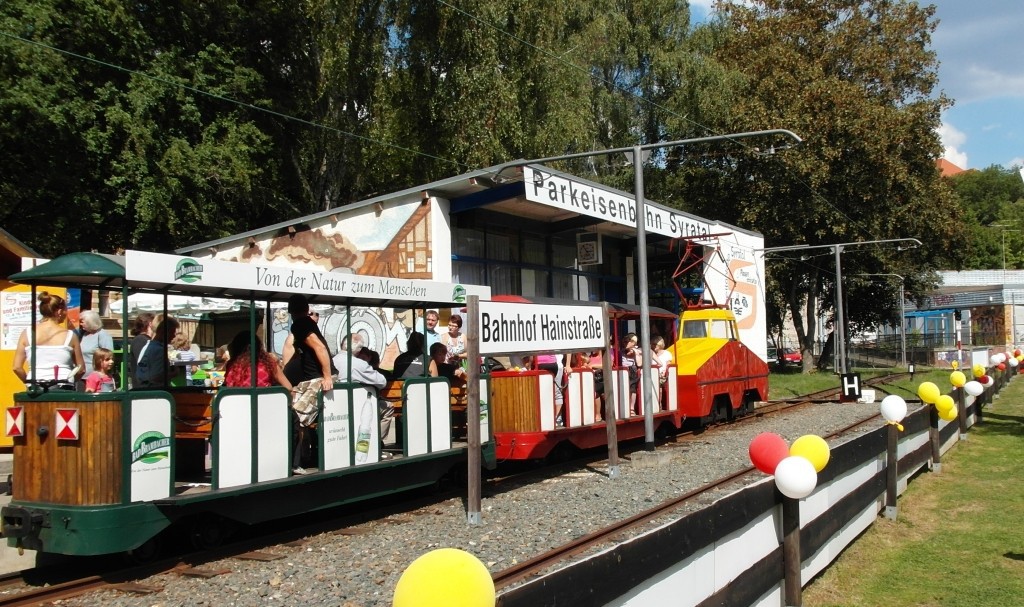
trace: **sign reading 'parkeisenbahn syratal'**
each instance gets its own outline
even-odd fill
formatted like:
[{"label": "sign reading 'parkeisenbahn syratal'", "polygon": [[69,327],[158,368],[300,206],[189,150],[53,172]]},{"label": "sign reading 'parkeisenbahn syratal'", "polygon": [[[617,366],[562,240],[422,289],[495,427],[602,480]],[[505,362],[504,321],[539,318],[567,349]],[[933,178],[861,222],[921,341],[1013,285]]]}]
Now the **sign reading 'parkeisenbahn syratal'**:
[{"label": "sign reading 'parkeisenbahn syratal'", "polygon": [[541,353],[555,351],[604,349],[607,345],[601,308],[594,306],[566,306],[480,301],[478,320],[481,355],[527,352]]}]

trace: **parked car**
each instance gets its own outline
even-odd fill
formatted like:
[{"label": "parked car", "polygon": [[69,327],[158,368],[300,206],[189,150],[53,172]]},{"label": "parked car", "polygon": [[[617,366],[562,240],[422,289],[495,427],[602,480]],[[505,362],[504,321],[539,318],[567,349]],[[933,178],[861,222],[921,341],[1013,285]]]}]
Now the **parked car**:
[{"label": "parked car", "polygon": [[800,364],[802,361],[802,355],[799,350],[791,348],[784,348],[783,350],[782,359],[781,359],[784,364]]},{"label": "parked car", "polygon": [[767,351],[767,363],[770,365],[778,365],[781,361],[777,348],[768,346]]}]

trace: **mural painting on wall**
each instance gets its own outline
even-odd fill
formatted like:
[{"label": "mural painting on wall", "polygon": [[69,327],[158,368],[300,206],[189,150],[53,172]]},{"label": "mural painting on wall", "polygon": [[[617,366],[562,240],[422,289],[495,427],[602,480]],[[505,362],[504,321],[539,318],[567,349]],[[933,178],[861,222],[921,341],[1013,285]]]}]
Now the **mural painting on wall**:
[{"label": "mural painting on wall", "polygon": [[996,306],[984,306],[971,309],[971,325],[972,333],[983,339],[991,341],[994,343],[1003,341],[1006,334],[1006,328],[1003,308]]},{"label": "mural painting on wall", "polygon": [[[251,239],[235,247],[220,249],[214,254],[217,259],[309,269],[324,271],[396,278],[433,279],[429,204],[414,201],[385,208],[368,208],[349,217],[326,217],[314,223],[297,224],[261,239]],[[395,357],[406,350],[406,339],[416,319],[418,328],[422,326],[420,316],[408,310],[389,310],[377,308],[352,308],[352,332],[362,334],[365,346],[381,354],[382,368],[390,368]],[[320,310],[320,327],[328,341],[332,355],[337,353],[348,321],[345,307]],[[290,326],[290,319],[284,307],[274,309],[271,336],[267,341],[279,355]]]}]

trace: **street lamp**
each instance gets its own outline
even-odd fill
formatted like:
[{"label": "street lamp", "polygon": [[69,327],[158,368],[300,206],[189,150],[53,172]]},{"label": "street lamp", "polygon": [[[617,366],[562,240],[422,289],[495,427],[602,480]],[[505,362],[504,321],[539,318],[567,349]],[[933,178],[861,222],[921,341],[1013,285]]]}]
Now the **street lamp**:
[{"label": "street lamp", "polygon": [[900,311],[900,325],[901,347],[901,367],[907,367],[905,327],[906,329],[904,292],[905,284],[904,285],[905,278],[901,275],[890,273],[870,273],[868,274],[859,274],[859,276],[886,276],[895,277],[900,280],[899,289]]},{"label": "street lamp", "polygon": [[646,266],[646,218],[644,194],[643,169],[644,152],[652,150],[691,144],[720,141],[734,141],[754,137],[779,136],[790,138],[799,144],[803,140],[793,132],[783,129],[767,130],[694,138],[570,154],[518,161],[498,166],[495,174],[514,167],[556,161],[623,153],[632,155],[634,169],[635,197],[637,224],[637,265],[643,270],[638,272],[640,299],[641,347],[643,351],[643,363],[641,371],[644,399],[645,450],[654,451],[653,402],[653,384],[649,370],[651,361],[650,342],[650,317],[648,288]]},{"label": "street lamp", "polygon": [[899,239],[889,239],[841,243],[825,245],[795,245],[765,248],[761,252],[802,251],[827,248],[833,250],[835,259],[836,271],[836,322],[835,326],[836,344],[836,372],[843,375],[847,373],[847,363],[845,339],[845,321],[843,313],[841,259],[841,254],[845,248],[873,244],[905,242],[912,242],[916,246],[921,246],[921,242],[914,238],[901,238]]},{"label": "street lamp", "polygon": [[[1001,228],[1001,246],[1002,268],[1005,273],[1006,268],[1005,245],[1005,235],[1008,230],[1005,229],[1015,224],[1013,223],[1004,224],[998,223],[1000,224],[990,224],[989,227],[997,228]],[[1017,232],[1020,230],[1014,229],[1008,231]]]}]

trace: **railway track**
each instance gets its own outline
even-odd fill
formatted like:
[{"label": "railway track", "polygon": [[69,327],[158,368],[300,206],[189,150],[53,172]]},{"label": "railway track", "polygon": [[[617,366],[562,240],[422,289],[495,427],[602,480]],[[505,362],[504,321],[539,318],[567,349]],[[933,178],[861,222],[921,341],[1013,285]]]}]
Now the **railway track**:
[{"label": "railway track", "polygon": [[[496,589],[501,590],[538,575],[551,568],[557,567],[569,561],[574,557],[593,549],[616,541],[622,535],[641,528],[657,518],[667,516],[711,492],[720,490],[756,471],[754,467],[750,466],[725,477],[713,481],[630,517],[617,522],[604,528],[582,536],[564,545],[496,573],[493,576]],[[840,436],[864,424],[880,418],[879,413],[860,420],[826,436],[826,439]],[[815,402],[811,397],[790,403],[791,407],[804,406]]]},{"label": "railway track", "polygon": [[[30,583],[17,575],[0,578],[0,607],[41,605],[99,590],[115,588],[126,592],[145,593],[158,592],[161,588],[132,582],[168,572],[201,576],[212,573],[203,569],[205,564],[220,560],[242,558],[275,545],[300,546],[304,537],[324,533],[348,534],[369,531],[360,527],[383,521],[391,515],[413,512],[463,494],[463,489],[452,489],[429,496],[420,496],[399,504],[389,504],[338,518],[336,514],[327,520],[242,540],[214,550],[179,555],[147,565],[90,571],[78,579],[57,581],[41,571],[33,570]],[[613,541],[618,537],[650,523],[651,519],[669,515],[687,504],[742,479],[755,470],[748,467],[604,528],[582,536],[558,548],[522,562],[494,574],[496,589],[506,588],[587,551]],[[821,402],[839,390],[829,390],[796,399],[772,402],[758,409],[755,414],[719,425],[723,426],[747,423],[765,415],[772,415]],[[488,480],[485,493],[506,490],[506,485],[529,484],[531,477],[543,478],[563,474],[564,465],[532,469]],[[717,426],[679,433],[669,440],[684,446],[689,440],[706,440]],[[604,459],[604,455],[590,454],[567,464],[581,466]],[[830,435],[837,436],[873,419],[876,415],[859,421]],[[880,383],[892,378],[875,378]],[[16,586],[22,586],[25,590],[15,591]],[[627,454],[632,450],[627,448],[622,451]]]}]

